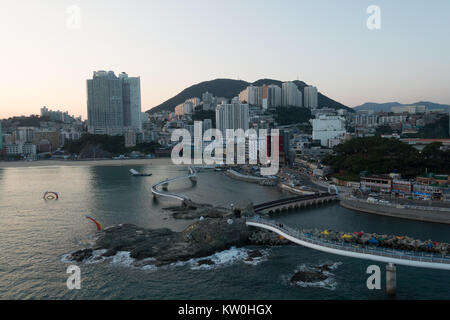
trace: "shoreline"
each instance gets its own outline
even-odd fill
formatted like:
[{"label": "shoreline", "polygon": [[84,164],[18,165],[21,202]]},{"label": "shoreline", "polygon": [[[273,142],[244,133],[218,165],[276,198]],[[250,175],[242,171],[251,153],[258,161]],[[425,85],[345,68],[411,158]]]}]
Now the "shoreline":
[{"label": "shoreline", "polygon": [[116,166],[139,165],[172,165],[171,158],[153,158],[151,159],[131,159],[115,160],[111,159],[101,160],[48,160],[26,161],[0,161],[0,169],[15,168],[27,168],[40,167],[79,166]]}]

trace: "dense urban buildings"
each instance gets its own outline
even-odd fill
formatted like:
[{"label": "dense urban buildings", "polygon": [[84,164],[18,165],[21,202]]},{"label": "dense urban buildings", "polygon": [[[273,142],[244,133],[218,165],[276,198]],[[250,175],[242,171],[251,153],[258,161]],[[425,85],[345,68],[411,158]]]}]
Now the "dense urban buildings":
[{"label": "dense urban buildings", "polygon": [[40,111],[41,117],[46,118],[47,118],[52,121],[58,121],[66,123],[71,123],[77,121],[81,121],[81,117],[76,118],[68,113],[68,111],[64,112],[58,110],[56,111],[50,110],[45,106],[40,109]]},{"label": "dense urban buildings", "polygon": [[[303,107],[303,95],[294,82],[283,82],[281,88],[277,85],[273,84],[268,85],[264,84],[260,87],[251,85],[239,93],[238,98],[241,103],[246,103],[252,106],[258,106],[265,110],[280,107],[280,106],[287,107]],[[314,100],[313,108],[317,108],[317,90],[316,88],[314,97],[314,92],[310,92],[310,99]]]},{"label": "dense urban buildings", "polygon": [[187,101],[183,103],[176,106],[174,111],[176,116],[182,116],[186,114],[192,114],[194,110],[194,105],[191,101],[185,100]]}]

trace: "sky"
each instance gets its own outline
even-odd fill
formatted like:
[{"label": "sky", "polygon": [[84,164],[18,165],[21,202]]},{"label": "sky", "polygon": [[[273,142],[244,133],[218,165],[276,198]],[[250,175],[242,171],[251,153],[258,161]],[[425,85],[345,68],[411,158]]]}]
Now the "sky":
[{"label": "sky", "polygon": [[[69,0],[0,0],[0,118],[21,115],[37,114],[43,105],[87,118],[86,79],[91,78],[94,70],[111,70],[141,77],[142,111],[147,110],[163,102],[193,84],[218,78],[240,79],[252,82],[262,78],[270,78],[285,81],[299,79],[317,87],[319,91],[331,98],[351,107],[367,102],[390,102],[411,103],[422,100],[450,104],[450,0],[423,1],[389,0],[319,0],[315,1],[291,0],[264,1],[258,0]],[[380,29],[371,30],[366,26],[370,15],[366,11],[371,4],[380,7]]]}]

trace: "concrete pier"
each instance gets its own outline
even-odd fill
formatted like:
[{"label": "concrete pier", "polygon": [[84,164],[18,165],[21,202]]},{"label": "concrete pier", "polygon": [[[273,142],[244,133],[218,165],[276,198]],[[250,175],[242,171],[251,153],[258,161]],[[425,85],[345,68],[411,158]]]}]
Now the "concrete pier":
[{"label": "concrete pier", "polygon": [[390,263],[386,265],[386,291],[388,295],[393,296],[396,294],[396,266],[392,263]]},{"label": "concrete pier", "polygon": [[169,190],[168,189],[168,183],[164,183],[162,186],[162,189],[165,191]]}]

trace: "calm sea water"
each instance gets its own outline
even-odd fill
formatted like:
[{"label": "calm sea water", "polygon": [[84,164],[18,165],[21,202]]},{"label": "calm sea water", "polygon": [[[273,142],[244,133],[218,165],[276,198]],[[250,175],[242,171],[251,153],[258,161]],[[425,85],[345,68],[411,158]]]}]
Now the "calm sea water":
[{"label": "calm sea water", "polygon": [[[68,264],[64,259],[64,255],[86,246],[95,236],[95,225],[84,217],[90,215],[106,225],[129,223],[151,228],[168,226],[181,231],[186,225],[186,221],[174,221],[163,208],[178,202],[164,199],[154,200],[149,190],[152,184],[163,179],[184,174],[187,170],[171,165],[132,166],[144,172],[153,172],[153,177],[132,178],[128,172],[131,166],[103,166],[11,168],[0,169],[0,299],[387,299],[384,290],[371,291],[366,288],[366,269],[373,262],[331,255],[294,245],[282,247],[262,247],[265,256],[260,262],[251,264],[245,262],[246,252],[255,247],[227,250],[211,257],[220,264],[213,267],[198,268],[194,261],[149,270],[133,267],[126,253],[121,253],[110,259],[94,263],[81,263],[82,290],[68,290],[66,286]],[[353,212],[334,204],[293,212],[275,217],[290,226],[329,228],[350,232],[363,230],[369,232],[403,234],[419,238],[450,242],[450,226],[410,221]],[[169,190],[185,194],[198,201],[227,206],[239,199],[249,199],[257,203],[290,196],[276,189],[232,180],[219,172],[200,173],[196,187],[187,182],[170,185]],[[450,299],[450,273],[445,271],[397,266],[398,299]],[[314,286],[290,285],[288,279],[296,271],[321,263],[332,263],[335,267],[327,281]],[[60,201],[44,201],[41,196],[48,190],[60,192]],[[384,289],[384,264],[379,264],[383,271],[382,284]]]}]

